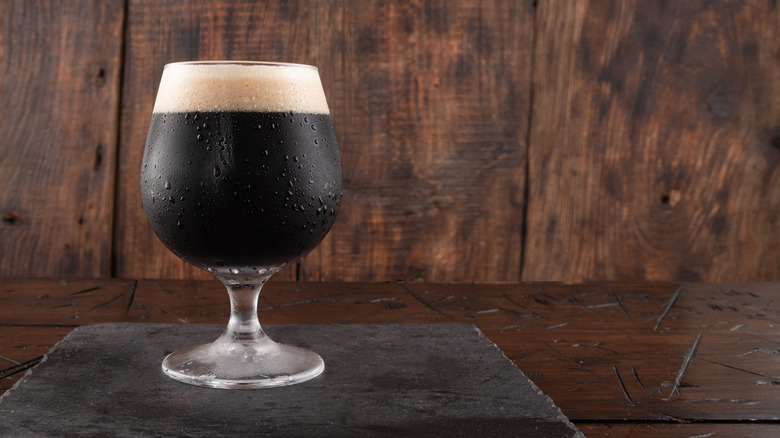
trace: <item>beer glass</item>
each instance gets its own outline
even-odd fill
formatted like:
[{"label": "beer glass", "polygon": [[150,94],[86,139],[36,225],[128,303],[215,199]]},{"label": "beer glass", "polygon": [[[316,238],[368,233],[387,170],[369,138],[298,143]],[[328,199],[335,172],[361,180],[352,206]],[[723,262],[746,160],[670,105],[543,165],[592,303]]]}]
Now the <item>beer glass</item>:
[{"label": "beer glass", "polygon": [[181,350],[166,356],[161,367],[173,379],[196,385],[219,388],[254,388],[290,385],[314,378],[325,369],[320,355],[298,347],[276,343],[264,333],[257,318],[257,302],[262,286],[273,274],[310,252],[319,244],[333,224],[340,204],[342,177],[341,160],[325,95],[316,67],[297,64],[223,61],[171,63],[165,66],[156,98],[141,169],[141,191],[144,209],[152,229],[165,246],[182,260],[211,272],[226,285],[232,311],[225,332],[212,343]]}]

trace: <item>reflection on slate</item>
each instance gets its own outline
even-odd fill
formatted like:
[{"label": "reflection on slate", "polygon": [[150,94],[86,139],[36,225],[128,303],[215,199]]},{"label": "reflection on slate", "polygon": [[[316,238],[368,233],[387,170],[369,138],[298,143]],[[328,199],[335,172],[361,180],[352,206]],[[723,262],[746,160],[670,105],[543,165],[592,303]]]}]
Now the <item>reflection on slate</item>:
[{"label": "reflection on slate", "polygon": [[51,351],[44,360],[0,399],[0,436],[224,436],[238,433],[253,436],[489,436],[563,437],[582,436],[545,394],[541,393],[502,353],[473,326],[456,324],[280,325],[263,327],[274,340],[313,349],[325,359],[326,371],[318,378],[296,386],[255,390],[226,390],[198,388],[171,380],[161,372],[160,363],[165,354],[184,347],[214,340],[225,326],[214,325],[102,324],[77,328]]}]

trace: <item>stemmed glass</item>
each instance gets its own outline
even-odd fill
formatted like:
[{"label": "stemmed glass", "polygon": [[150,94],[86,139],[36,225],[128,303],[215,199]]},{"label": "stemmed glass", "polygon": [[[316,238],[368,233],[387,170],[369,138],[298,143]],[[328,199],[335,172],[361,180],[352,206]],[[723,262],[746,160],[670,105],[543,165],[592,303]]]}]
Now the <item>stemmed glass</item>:
[{"label": "stemmed glass", "polygon": [[164,68],[148,134],[141,171],[141,191],[144,209],[152,229],[169,250],[185,261],[213,273],[227,288],[232,309],[226,331],[215,342],[174,352],[165,358],[161,367],[168,376],[190,384],[219,388],[254,388],[290,385],[314,378],[325,369],[319,354],[297,347],[276,343],[264,333],[257,318],[257,303],[262,286],[274,273],[296,261],[317,246],[331,228],[340,204],[342,176],[340,156],[326,99],[317,68],[307,65],[234,61],[172,63]]}]

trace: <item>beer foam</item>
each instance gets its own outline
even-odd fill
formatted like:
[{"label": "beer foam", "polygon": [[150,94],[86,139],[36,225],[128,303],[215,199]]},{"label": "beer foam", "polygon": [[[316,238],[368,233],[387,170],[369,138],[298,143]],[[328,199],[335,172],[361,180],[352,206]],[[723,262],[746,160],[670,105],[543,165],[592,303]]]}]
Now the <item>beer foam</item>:
[{"label": "beer foam", "polygon": [[315,67],[293,64],[226,62],[213,62],[175,63],[166,65],[163,72],[154,108],[154,113],[171,112],[247,111],[256,112],[291,112],[329,114],[329,111],[318,71]]}]

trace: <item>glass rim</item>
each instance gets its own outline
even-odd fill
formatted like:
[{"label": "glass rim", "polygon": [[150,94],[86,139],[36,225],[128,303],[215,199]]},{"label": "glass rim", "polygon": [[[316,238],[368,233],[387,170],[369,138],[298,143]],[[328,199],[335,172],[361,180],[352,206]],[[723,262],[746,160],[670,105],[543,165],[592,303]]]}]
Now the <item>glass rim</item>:
[{"label": "glass rim", "polygon": [[166,63],[163,68],[166,68],[170,66],[191,65],[195,66],[200,65],[231,65],[254,66],[265,66],[288,67],[306,68],[318,70],[317,66],[306,64],[284,62],[266,61],[234,60],[204,60],[202,61],[183,61]]}]

